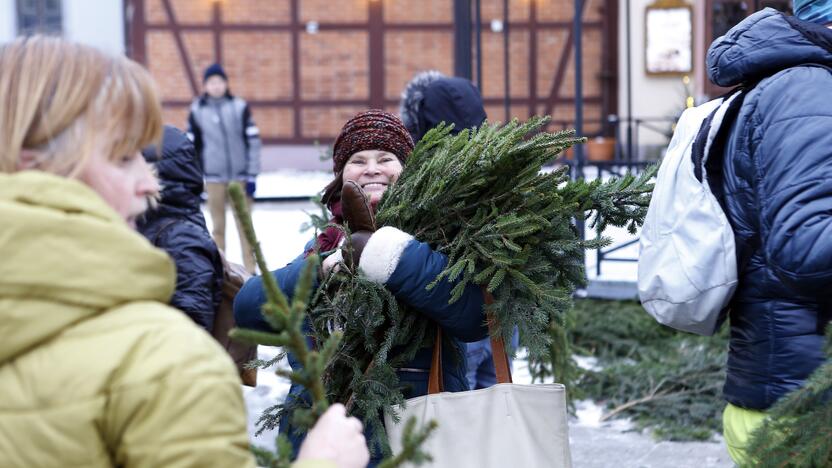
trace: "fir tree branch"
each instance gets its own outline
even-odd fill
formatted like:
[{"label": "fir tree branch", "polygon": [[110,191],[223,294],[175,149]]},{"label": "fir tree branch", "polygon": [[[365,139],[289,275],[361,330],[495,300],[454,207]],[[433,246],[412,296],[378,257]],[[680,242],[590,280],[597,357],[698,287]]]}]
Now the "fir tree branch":
[{"label": "fir tree branch", "polygon": [[[802,387],[788,394],[767,411],[767,417],[759,428],[752,433],[751,440],[746,450],[749,465],[764,467],[783,467],[828,466],[832,465],[832,348],[828,347],[826,362],[813,373]],[[832,323],[826,329],[827,346],[832,345]]]},{"label": "fir tree branch", "polygon": [[[327,296],[313,293],[314,278],[318,269],[318,256],[313,254],[308,257],[304,266],[290,305],[281,291],[274,277],[269,271],[255,234],[249,213],[239,184],[233,182],[229,189],[235,210],[261,270],[265,273],[262,278],[266,291],[267,302],[262,309],[262,314],[274,331],[269,332],[241,329],[234,329],[229,333],[233,338],[270,346],[282,346],[294,355],[304,366],[298,370],[277,369],[276,373],[306,388],[311,396],[311,404],[306,408],[297,406],[295,402],[274,406],[265,411],[257,423],[275,424],[275,418],[292,413],[293,421],[300,424],[300,430],[311,427],[329,406],[328,392],[325,382],[326,370],[332,366],[343,342],[341,331],[333,331],[317,342],[323,343],[319,350],[310,350],[303,329],[310,301]],[[402,444],[407,450],[395,458],[393,467],[409,461],[417,463],[429,458],[420,448],[437,423],[431,420],[426,429],[414,433],[413,429],[404,432]],[[276,468],[289,468],[292,448],[286,436],[282,435],[277,440],[277,454],[253,447],[253,451],[260,465]],[[264,367],[274,364],[271,360],[258,362]],[[388,343],[382,354],[383,359],[392,343]],[[371,366],[367,366],[366,374],[373,374]],[[362,344],[361,340],[354,340],[351,345]],[[379,406],[371,408],[369,412],[380,410]],[[388,336],[387,341],[393,340],[393,336]],[[394,299],[387,302],[395,304]]]},{"label": "fir tree branch", "polygon": [[395,468],[400,467],[409,462],[417,466],[432,461],[432,457],[428,454],[422,451],[421,447],[431,434],[439,426],[435,420],[429,421],[425,426],[418,430],[416,428],[417,421],[415,417],[411,417],[405,424],[402,439],[402,449],[400,453],[394,457],[389,458],[380,464],[378,468]]},{"label": "fir tree branch", "polygon": [[276,305],[281,313],[288,315],[289,306],[287,300],[280,290],[273,276],[265,273],[269,272],[259,241],[257,239],[243,189],[238,182],[231,182],[229,186],[228,190],[233,208],[239,219],[244,234],[253,252],[255,259],[260,270],[264,274],[262,275],[268,302]]}]

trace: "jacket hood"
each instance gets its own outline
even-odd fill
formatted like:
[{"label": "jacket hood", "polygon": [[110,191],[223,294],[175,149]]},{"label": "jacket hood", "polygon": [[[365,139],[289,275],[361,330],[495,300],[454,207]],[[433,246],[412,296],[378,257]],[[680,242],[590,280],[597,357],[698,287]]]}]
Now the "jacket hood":
[{"label": "jacket hood", "polygon": [[196,154],[194,146],[184,133],[172,126],[165,126],[163,135],[161,151],[155,146],[145,148],[142,153],[146,160],[155,166],[162,187],[160,203],[161,207],[174,207],[188,211],[199,211],[203,186],[203,173],[202,162]]},{"label": "jacket hood", "polygon": [[466,79],[445,76],[435,70],[418,74],[408,85],[402,95],[400,106],[400,114],[405,125],[416,143],[430,130],[442,122],[454,125],[453,134],[458,133],[463,130],[479,126],[486,120],[486,114],[480,92],[473,83]]},{"label": "jacket hood", "polygon": [[722,87],[732,87],[771,75],[781,70],[807,63],[814,63],[832,65],[832,31],[821,25],[803,21],[783,14],[771,8],[767,8],[748,17],[723,36],[714,41],[707,54],[707,71],[712,82]]},{"label": "jacket hood", "polygon": [[0,297],[0,363],[5,362],[49,339],[73,324],[92,318],[120,305],[137,301],[154,301],[167,303],[174,289],[175,273],[173,264],[164,252],[153,247],[142,237],[134,231],[92,190],[80,182],[36,171],[28,171],[12,174],[0,174]]}]

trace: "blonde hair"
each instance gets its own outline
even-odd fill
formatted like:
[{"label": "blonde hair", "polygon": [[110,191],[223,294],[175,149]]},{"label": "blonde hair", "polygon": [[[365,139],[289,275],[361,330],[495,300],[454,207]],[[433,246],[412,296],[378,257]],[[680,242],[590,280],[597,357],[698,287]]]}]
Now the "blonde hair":
[{"label": "blonde hair", "polygon": [[112,160],[130,154],[161,140],[162,128],[161,108],[154,83],[148,72],[138,64],[124,57],[112,56],[91,47],[70,42],[60,38],[35,35],[19,39],[0,47],[0,172],[16,172],[20,166],[21,154],[26,149],[35,153],[38,169],[69,177],[77,174],[92,151],[103,147]]}]

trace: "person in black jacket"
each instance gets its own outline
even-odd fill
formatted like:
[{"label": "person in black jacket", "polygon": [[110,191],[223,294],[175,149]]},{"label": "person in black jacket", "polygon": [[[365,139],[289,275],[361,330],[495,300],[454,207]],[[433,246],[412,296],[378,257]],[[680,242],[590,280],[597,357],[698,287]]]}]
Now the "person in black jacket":
[{"label": "person in black jacket", "polygon": [[719,188],[724,198],[725,211],[734,232],[739,259],[738,286],[730,304],[730,344],[724,395],[728,403],[723,416],[724,433],[729,452],[737,464],[745,465],[745,446],[751,432],[766,417],[766,411],[787,394],[801,387],[816,368],[825,361],[824,330],[832,314],[829,292],[832,285],[832,162],[832,115],[827,98],[832,88],[832,3],[795,0],[794,18],[769,8],[751,15],[711,45],[707,58],[708,75],[715,84],[725,87],[752,84],[733,123],[725,147]]},{"label": "person in black jacket", "polygon": [[454,125],[453,134],[482,125],[487,118],[480,92],[472,82],[463,78],[446,76],[435,70],[418,73],[407,85],[401,96],[400,107],[400,114],[402,121],[416,144],[431,129],[443,122]]},{"label": "person in black jacket", "polygon": [[191,319],[210,333],[213,329],[215,313],[221,300],[223,273],[222,261],[217,246],[210,236],[200,207],[203,188],[203,172],[200,160],[196,155],[193,145],[184,133],[171,126],[165,126],[161,150],[154,146],[143,149],[142,153],[146,161],[154,165],[162,186],[161,197],[156,207],[150,210],[137,222],[138,231],[156,246],[165,250],[175,262],[177,273],[177,286],[171,301],[172,306],[185,312]]}]

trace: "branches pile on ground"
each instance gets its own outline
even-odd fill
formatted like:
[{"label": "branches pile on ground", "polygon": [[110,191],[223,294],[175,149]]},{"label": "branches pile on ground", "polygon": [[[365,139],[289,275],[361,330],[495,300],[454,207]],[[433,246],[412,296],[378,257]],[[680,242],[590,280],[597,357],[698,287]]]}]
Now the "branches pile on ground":
[{"label": "branches pile on ground", "polygon": [[577,300],[574,313],[575,325],[570,334],[573,348],[578,354],[597,357],[597,368],[583,371],[578,386],[586,397],[606,403],[607,412],[603,418],[630,417],[640,427],[650,427],[656,437],[669,440],[706,440],[721,430],[721,414],[725,405],[721,392],[725,377],[728,341],[726,327],[713,337],[702,337],[676,331],[655,322],[636,301]]}]

